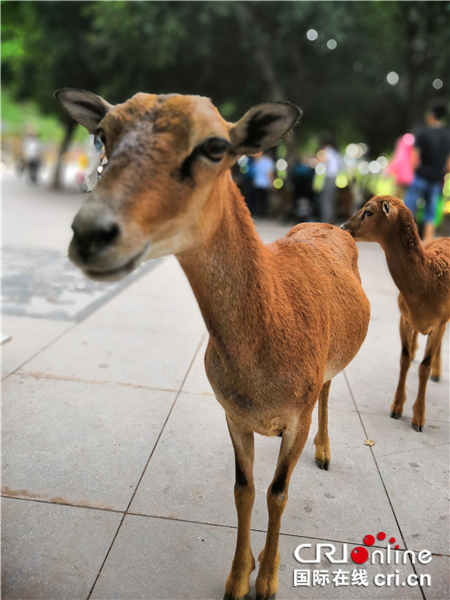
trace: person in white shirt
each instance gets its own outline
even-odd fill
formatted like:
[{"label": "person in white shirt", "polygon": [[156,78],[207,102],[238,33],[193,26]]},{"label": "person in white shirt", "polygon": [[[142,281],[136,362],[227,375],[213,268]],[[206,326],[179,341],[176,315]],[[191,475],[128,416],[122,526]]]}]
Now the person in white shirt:
[{"label": "person in white shirt", "polygon": [[336,147],[331,137],[326,137],[323,141],[321,148],[326,154],[324,161],[326,168],[324,180],[324,185],[319,198],[321,221],[334,224],[336,217],[336,203],[337,195],[336,178],[339,172],[343,167],[343,160]]},{"label": "person in white shirt", "polygon": [[37,183],[38,174],[41,164],[42,145],[37,134],[34,130],[30,130],[22,141],[22,145],[25,167],[29,173],[30,179],[33,183]]}]

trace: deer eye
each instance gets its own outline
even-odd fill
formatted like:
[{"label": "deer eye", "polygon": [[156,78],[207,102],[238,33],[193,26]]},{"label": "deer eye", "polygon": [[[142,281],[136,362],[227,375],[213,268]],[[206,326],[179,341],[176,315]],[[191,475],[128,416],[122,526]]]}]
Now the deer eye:
[{"label": "deer eye", "polygon": [[204,155],[209,159],[215,162],[220,161],[223,157],[229,145],[227,141],[217,138],[212,138],[204,143],[201,150]]},{"label": "deer eye", "polygon": [[365,217],[369,217],[373,215],[373,212],[369,211],[371,210],[366,209],[363,213],[362,218],[363,216],[363,220]]}]

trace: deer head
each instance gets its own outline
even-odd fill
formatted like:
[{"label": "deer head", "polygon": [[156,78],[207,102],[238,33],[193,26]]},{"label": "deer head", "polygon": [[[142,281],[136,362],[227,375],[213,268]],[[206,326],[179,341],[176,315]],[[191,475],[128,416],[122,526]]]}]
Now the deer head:
[{"label": "deer head", "polygon": [[396,220],[399,210],[407,210],[402,201],[397,198],[390,196],[376,196],[370,200],[352,217],[345,222],[341,227],[344,230],[349,232],[356,241],[371,241],[378,242],[384,237]]},{"label": "deer head", "polygon": [[73,118],[101,140],[105,147],[109,164],[97,186],[76,216],[72,226],[74,233],[69,249],[69,258],[90,277],[99,280],[116,280],[129,273],[144,260],[170,254],[178,254],[206,241],[214,232],[223,214],[229,170],[240,155],[257,153],[271,146],[297,123],[302,113],[297,107],[288,103],[267,103],[254,107],[236,124],[226,123],[209,99],[197,96],[137,94],[125,103],[112,106],[95,94],[83,90],[63,89],[55,93],[56,99]]}]

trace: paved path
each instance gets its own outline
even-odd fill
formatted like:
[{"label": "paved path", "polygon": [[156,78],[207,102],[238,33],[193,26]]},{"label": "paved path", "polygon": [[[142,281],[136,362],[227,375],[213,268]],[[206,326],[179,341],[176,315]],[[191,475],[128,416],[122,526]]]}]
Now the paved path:
[{"label": "paved path", "polygon": [[[3,346],[3,563],[2,594],[4,599],[221,599],[234,550],[237,522],[233,499],[234,459],[222,409],[214,398],[202,366],[207,334],[192,292],[175,258],[169,257],[119,291],[103,293],[94,310],[57,320],[42,308],[40,317],[5,315],[2,326],[14,339]],[[449,411],[448,334],[445,341],[443,379],[439,384],[428,382],[427,423],[420,435],[410,428],[412,402],[418,383],[416,359],[408,377],[408,399],[402,420],[389,419],[389,409],[396,386],[400,352],[396,291],[378,245],[360,245],[360,271],[373,309],[368,337],[355,361],[332,383],[330,401],[331,471],[319,471],[314,462],[315,417],[307,445],[292,478],[287,506],[282,522],[279,600],[332,598],[439,599],[448,598],[448,485]],[[4,182],[5,245],[29,250],[32,265],[34,249],[64,252],[70,233],[70,222],[80,203],[80,197],[48,195],[11,181]],[[340,556],[342,543],[349,543],[349,551],[380,530],[395,538],[401,550],[432,551],[430,564],[367,565],[369,586],[293,586],[293,570],[353,571],[355,563],[331,565],[325,557],[320,564],[300,565],[292,554],[298,544],[334,543]],[[267,518],[265,494],[275,468],[279,439],[257,437],[252,544],[255,557],[263,547]],[[408,574],[431,574],[431,586],[402,586]],[[258,227],[265,242],[282,235],[287,229],[264,223]],[[374,586],[373,577],[399,571],[399,584]],[[364,444],[366,438],[376,441],[372,448]],[[376,541],[376,546],[385,550],[387,542]]]}]

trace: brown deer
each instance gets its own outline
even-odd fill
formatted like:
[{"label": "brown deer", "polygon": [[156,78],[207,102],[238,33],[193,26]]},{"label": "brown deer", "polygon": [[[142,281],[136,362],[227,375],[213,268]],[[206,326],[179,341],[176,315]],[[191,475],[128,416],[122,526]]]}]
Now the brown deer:
[{"label": "brown deer", "polygon": [[257,598],[274,598],[278,585],[280,519],[287,501],[289,480],[307,439],[314,405],[319,397],[319,427],[315,442],[318,467],[329,469],[330,453],[327,425],[327,402],[331,381],[352,360],[367,335],[370,306],[360,284],[356,244],[348,233],[326,224],[296,226],[283,238],[266,247],[258,237],[244,200],[230,177],[230,168],[242,154],[255,154],[272,145],[295,125],[302,112],[290,103],[266,103],[253,108],[236,124],[227,123],[208,99],[194,96],[137,94],[125,103],[113,107],[94,94],[78,90],[66,89],[56,92],[56,98],[75,119],[102,140],[110,163],[96,188],[74,219],[70,257],[88,276],[101,281],[123,277],[144,260],[175,253],[193,289],[211,338],[204,358],[207,375],[218,400],[224,408],[235,454],[236,478],[234,491],[238,518],[237,548],[225,590],[225,599],[242,599],[249,591],[249,578],[255,564],[250,545],[251,513],[255,495],[253,478],[254,432],[268,436],[282,436],[278,464],[267,495],[269,518],[266,544],[259,557],[260,567],[256,582]]},{"label": "brown deer", "polygon": [[419,332],[428,336],[425,355],[419,367],[419,388],[417,398],[413,406],[412,428],[420,433],[425,423],[425,396],[427,383],[430,373],[433,380],[438,381],[441,375],[440,348],[446,325],[450,318],[450,238],[437,239],[423,246],[419,237],[412,214],[402,201],[392,196],[377,196],[368,201],[359,212],[347,221],[341,228],[347,231],[358,241],[377,241],[385,252],[388,267],[394,281],[400,292],[398,300],[401,315],[400,322],[400,334],[402,347],[400,365],[400,376],[390,415],[394,420],[401,417],[406,397],[406,377],[417,348],[417,337]]}]

